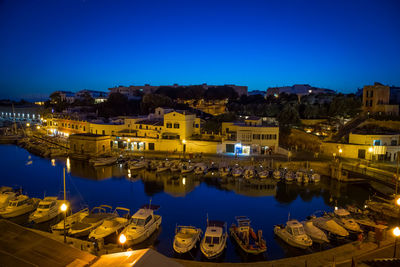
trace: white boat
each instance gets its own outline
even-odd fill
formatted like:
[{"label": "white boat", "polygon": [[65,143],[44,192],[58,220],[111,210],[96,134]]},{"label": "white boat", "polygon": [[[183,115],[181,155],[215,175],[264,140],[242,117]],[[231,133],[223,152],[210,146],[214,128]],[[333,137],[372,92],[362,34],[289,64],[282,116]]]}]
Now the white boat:
[{"label": "white boat", "polygon": [[309,220],[312,221],[314,225],[322,230],[326,231],[328,232],[328,236],[332,236],[332,235],[338,238],[344,238],[349,236],[349,235],[348,231],[341,226],[336,223],[332,218],[320,217],[316,217],[314,216]]},{"label": "white boat", "polygon": [[335,209],[333,215],[334,213],[333,217],[336,223],[337,223],[348,231],[355,232],[362,232],[362,231],[359,225],[346,209]]},{"label": "white boat", "polygon": [[320,175],[317,173],[313,173],[311,177],[311,180],[315,183],[319,183],[321,179],[320,180]]},{"label": "white boat", "polygon": [[82,220],[77,222],[71,226],[68,232],[69,235],[77,237],[80,237],[89,235],[91,231],[103,223],[104,220],[110,218],[118,216],[113,212],[112,211],[112,207],[107,205],[102,205],[94,208],[90,211],[89,215],[85,216]]},{"label": "white boat", "polygon": [[292,171],[288,171],[287,173],[286,171],[285,177],[285,181],[287,182],[291,182],[295,179],[293,177],[293,173]]},{"label": "white boat", "polygon": [[103,221],[98,227],[91,231],[89,235],[89,239],[93,239],[98,240],[102,238],[107,238],[105,237],[109,236],[114,233],[119,234],[120,231],[129,224],[130,220],[130,210],[125,208],[119,207],[117,207],[114,212],[114,213],[119,215],[117,216],[108,218]]},{"label": "white boat", "polygon": [[117,159],[116,157],[99,157],[101,158],[90,159],[89,162],[91,164],[94,166],[104,166],[111,165],[115,163],[116,163]]},{"label": "white boat", "polygon": [[123,234],[126,239],[126,244],[129,246],[141,243],[150,237],[160,226],[163,218],[159,215],[155,215],[154,211],[158,210],[160,206],[154,205],[150,205],[146,204],[141,207],[132,217],[130,222],[121,233],[120,238]]},{"label": "white boat", "polygon": [[267,170],[263,170],[258,173],[259,178],[264,179],[268,178],[269,174],[269,171]]},{"label": "white boat", "polygon": [[237,166],[233,168],[232,172],[231,172],[233,177],[238,177],[242,176],[243,172],[243,169],[240,167]]},{"label": "white boat", "polygon": [[183,162],[182,164],[181,162],[180,169],[181,173],[188,173],[194,170],[194,165],[190,164],[192,163]]},{"label": "white boat", "polygon": [[[70,215],[65,218],[65,231],[68,232],[68,231],[74,224],[83,220],[83,218],[84,218],[89,215],[89,210],[90,209],[86,208]],[[64,232],[64,220],[61,220],[60,222],[56,224],[51,227],[52,232],[58,234],[63,234]]]},{"label": "white boat", "polygon": [[158,173],[162,172],[167,171],[170,169],[170,164],[171,166],[170,162],[166,161],[161,161],[158,165],[156,169],[157,174]]},{"label": "white boat", "polygon": [[25,214],[32,212],[36,209],[40,201],[40,199],[34,198],[29,198],[28,196],[24,195],[18,195],[13,199],[9,201],[8,206],[0,210],[0,217],[5,218],[12,218]]},{"label": "white boat", "polygon": [[207,166],[203,163],[197,163],[196,165],[195,163],[194,169],[194,173],[197,175],[201,175],[205,174],[207,170]]},{"label": "white boat", "polygon": [[190,251],[194,248],[195,248],[198,241],[200,241],[202,230],[198,228],[191,226],[177,226],[175,230],[175,235],[173,243],[173,247],[174,251],[180,254],[186,253]]},{"label": "white boat", "polygon": [[276,179],[281,179],[281,173],[277,168],[273,173],[273,178]]},{"label": "white boat", "polygon": [[229,175],[230,173],[230,168],[228,166],[224,166],[219,168],[219,173],[220,177],[225,177]]},{"label": "white boat", "polygon": [[303,173],[299,171],[297,171],[296,174],[296,178],[295,178],[298,183],[302,183],[303,177]]},{"label": "white boat", "polygon": [[215,258],[221,255],[226,247],[227,233],[227,227],[225,222],[217,221],[207,221],[207,227],[203,238],[200,244],[200,248],[203,255],[209,259]]},{"label": "white boat", "polygon": [[148,162],[144,160],[139,160],[141,161],[134,162],[129,164],[129,168],[132,170],[139,170],[147,167],[148,163]]},{"label": "white boat", "polygon": [[2,187],[0,193],[0,209],[5,208],[8,206],[10,200],[14,199],[17,195],[17,193],[13,191],[14,190],[10,187]]},{"label": "white boat", "polygon": [[305,221],[307,222],[303,222],[305,233],[314,241],[312,242],[321,243],[329,242],[329,240],[324,232],[324,231],[313,225],[313,222],[309,221]]},{"label": "white boat", "polygon": [[244,169],[243,175],[245,179],[250,179],[254,177],[255,171],[254,173],[254,168],[250,167],[248,167]]},{"label": "white boat", "polygon": [[277,225],[274,228],[274,233],[279,237],[285,242],[292,246],[300,248],[305,249],[311,246],[312,245],[312,241],[310,237],[306,234],[304,230],[303,225],[296,220],[290,220],[286,223],[286,227],[281,226]]},{"label": "white boat", "polygon": [[64,202],[64,200],[60,200],[59,201],[57,197],[45,197],[44,199],[40,201],[37,208],[35,212],[34,212],[29,216],[29,220],[30,222],[39,223],[45,222],[50,220],[62,213],[60,207]]}]

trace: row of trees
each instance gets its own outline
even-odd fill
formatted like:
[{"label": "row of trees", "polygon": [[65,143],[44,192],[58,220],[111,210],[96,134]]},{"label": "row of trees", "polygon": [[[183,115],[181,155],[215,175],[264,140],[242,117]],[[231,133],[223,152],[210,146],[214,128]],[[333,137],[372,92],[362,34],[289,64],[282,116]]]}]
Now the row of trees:
[{"label": "row of trees", "polygon": [[207,89],[203,88],[203,86],[199,85],[192,86],[186,86],[174,87],[164,86],[159,88],[155,93],[156,94],[167,96],[173,99],[197,99],[216,100],[227,99],[225,98],[233,99],[237,99],[238,95],[232,87],[228,86],[220,86],[210,87]]}]

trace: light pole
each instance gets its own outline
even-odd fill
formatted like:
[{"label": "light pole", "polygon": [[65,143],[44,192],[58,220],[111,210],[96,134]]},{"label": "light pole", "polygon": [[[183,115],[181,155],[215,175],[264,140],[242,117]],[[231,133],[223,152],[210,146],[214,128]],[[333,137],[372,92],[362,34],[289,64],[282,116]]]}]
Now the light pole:
[{"label": "light pole", "polygon": [[395,240],[394,253],[393,257],[394,259],[396,255],[397,243],[397,239],[399,235],[400,237],[400,229],[399,227],[395,227],[393,230],[393,235],[395,236]]},{"label": "light pole", "polygon": [[66,212],[68,208],[67,204],[63,203],[60,208],[61,210],[64,214],[64,243],[67,243],[66,238]]},{"label": "light pole", "polygon": [[372,164],[373,151],[373,148],[371,147],[370,146],[368,150],[370,154],[370,160]]}]

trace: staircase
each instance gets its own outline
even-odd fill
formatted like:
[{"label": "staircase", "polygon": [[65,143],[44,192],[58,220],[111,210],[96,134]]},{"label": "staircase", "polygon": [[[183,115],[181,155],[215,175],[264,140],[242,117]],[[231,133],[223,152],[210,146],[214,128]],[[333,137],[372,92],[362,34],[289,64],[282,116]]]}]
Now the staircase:
[{"label": "staircase", "polygon": [[349,134],[353,130],[357,127],[363,122],[367,119],[367,116],[363,114],[361,114],[355,117],[350,121],[342,127],[339,130],[333,137],[332,135],[331,141],[337,142],[341,140],[342,138],[343,137]]}]

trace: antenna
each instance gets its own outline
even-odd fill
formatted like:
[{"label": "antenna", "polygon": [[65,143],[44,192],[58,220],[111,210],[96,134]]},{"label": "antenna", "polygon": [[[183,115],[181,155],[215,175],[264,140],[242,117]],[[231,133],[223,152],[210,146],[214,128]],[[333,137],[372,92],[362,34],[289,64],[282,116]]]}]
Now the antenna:
[{"label": "antenna", "polygon": [[151,209],[151,206],[152,198],[150,198],[149,205],[149,209]]},{"label": "antenna", "polygon": [[288,214],[288,221],[290,221],[290,211]]}]

